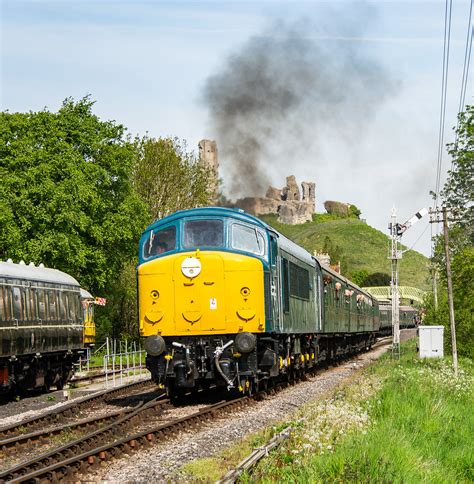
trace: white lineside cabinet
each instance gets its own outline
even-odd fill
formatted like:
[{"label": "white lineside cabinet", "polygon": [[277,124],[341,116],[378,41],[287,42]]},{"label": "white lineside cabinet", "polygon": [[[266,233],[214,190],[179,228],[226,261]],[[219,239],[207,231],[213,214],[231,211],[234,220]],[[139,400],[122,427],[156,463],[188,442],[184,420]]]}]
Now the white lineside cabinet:
[{"label": "white lineside cabinet", "polygon": [[418,326],[419,336],[419,358],[444,358],[444,353],[443,347],[444,339],[444,326]]}]

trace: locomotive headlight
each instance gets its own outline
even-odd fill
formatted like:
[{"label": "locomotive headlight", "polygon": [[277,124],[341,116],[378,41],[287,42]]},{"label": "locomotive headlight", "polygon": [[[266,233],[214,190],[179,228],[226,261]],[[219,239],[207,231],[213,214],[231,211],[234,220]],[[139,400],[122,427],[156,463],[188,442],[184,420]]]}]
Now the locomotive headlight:
[{"label": "locomotive headlight", "polygon": [[236,335],[234,342],[234,346],[237,351],[241,353],[248,353],[254,350],[256,345],[257,339],[255,335],[249,332],[244,332]]},{"label": "locomotive headlight", "polygon": [[144,344],[145,351],[152,356],[158,356],[162,354],[166,349],[166,344],[163,338],[159,335],[153,335],[146,338]]},{"label": "locomotive headlight", "polygon": [[201,271],[201,264],[200,260],[195,257],[187,257],[182,261],[181,268],[183,275],[191,279],[199,275]]}]

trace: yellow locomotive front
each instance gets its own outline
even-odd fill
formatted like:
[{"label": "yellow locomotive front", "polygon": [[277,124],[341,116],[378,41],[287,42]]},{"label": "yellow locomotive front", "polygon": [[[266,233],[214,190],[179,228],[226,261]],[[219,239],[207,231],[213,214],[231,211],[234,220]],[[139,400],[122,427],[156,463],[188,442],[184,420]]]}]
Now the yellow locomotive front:
[{"label": "yellow locomotive front", "polygon": [[268,241],[264,226],[255,219],[238,211],[218,208],[207,208],[179,212],[150,226],[142,237],[140,245],[140,263],[138,267],[138,281],[140,332],[145,339],[145,348],[147,352],[147,365],[154,381],[165,386],[171,395],[213,384],[242,389],[248,388],[257,373],[257,334],[265,332],[265,275],[267,271]]}]

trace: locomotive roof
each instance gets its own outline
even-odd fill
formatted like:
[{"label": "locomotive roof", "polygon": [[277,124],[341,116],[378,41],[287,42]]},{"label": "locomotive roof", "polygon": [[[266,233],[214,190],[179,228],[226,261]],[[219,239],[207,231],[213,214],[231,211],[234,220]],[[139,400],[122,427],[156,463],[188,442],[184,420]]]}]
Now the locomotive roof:
[{"label": "locomotive roof", "polygon": [[178,211],[161,219],[157,220],[148,226],[144,231],[148,231],[163,224],[167,223],[190,216],[214,216],[229,217],[252,223],[266,229],[273,230],[269,225],[256,217],[247,213],[241,209],[220,207],[202,207],[191,209]]},{"label": "locomotive roof", "polygon": [[12,279],[17,279],[38,281],[51,283],[71,285],[79,287],[79,284],[77,280],[71,276],[59,270],[45,267],[36,266],[31,263],[30,265],[13,263],[14,262],[6,262],[0,261],[0,277]]},{"label": "locomotive roof", "polygon": [[289,239],[287,237],[271,228],[269,229],[273,231],[278,234],[278,241],[280,248],[281,248],[299,259],[315,268],[315,260],[313,256],[307,251]]},{"label": "locomotive roof", "polygon": [[179,219],[191,216],[214,216],[229,217],[256,225],[264,229],[275,233],[278,237],[280,247],[292,254],[301,260],[313,266],[315,265],[313,257],[305,250],[263,221],[241,209],[236,208],[216,207],[204,207],[185,210],[181,210],[154,222],[144,230],[148,231],[158,227],[163,224],[169,223]]}]

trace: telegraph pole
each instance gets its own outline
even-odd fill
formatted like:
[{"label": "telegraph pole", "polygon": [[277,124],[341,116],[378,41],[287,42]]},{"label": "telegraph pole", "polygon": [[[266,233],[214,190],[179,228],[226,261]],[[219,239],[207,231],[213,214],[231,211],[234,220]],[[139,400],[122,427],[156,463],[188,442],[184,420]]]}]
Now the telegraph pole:
[{"label": "telegraph pole", "polygon": [[[438,223],[442,221],[443,225],[444,243],[446,266],[447,282],[448,296],[449,314],[451,334],[453,365],[454,375],[457,376],[458,372],[457,346],[456,341],[456,336],[455,321],[452,284],[451,265],[450,261],[449,246],[448,219],[447,207],[442,207],[441,211],[436,208],[430,211],[431,218],[430,223]],[[442,214],[442,220],[438,217]]]}]

